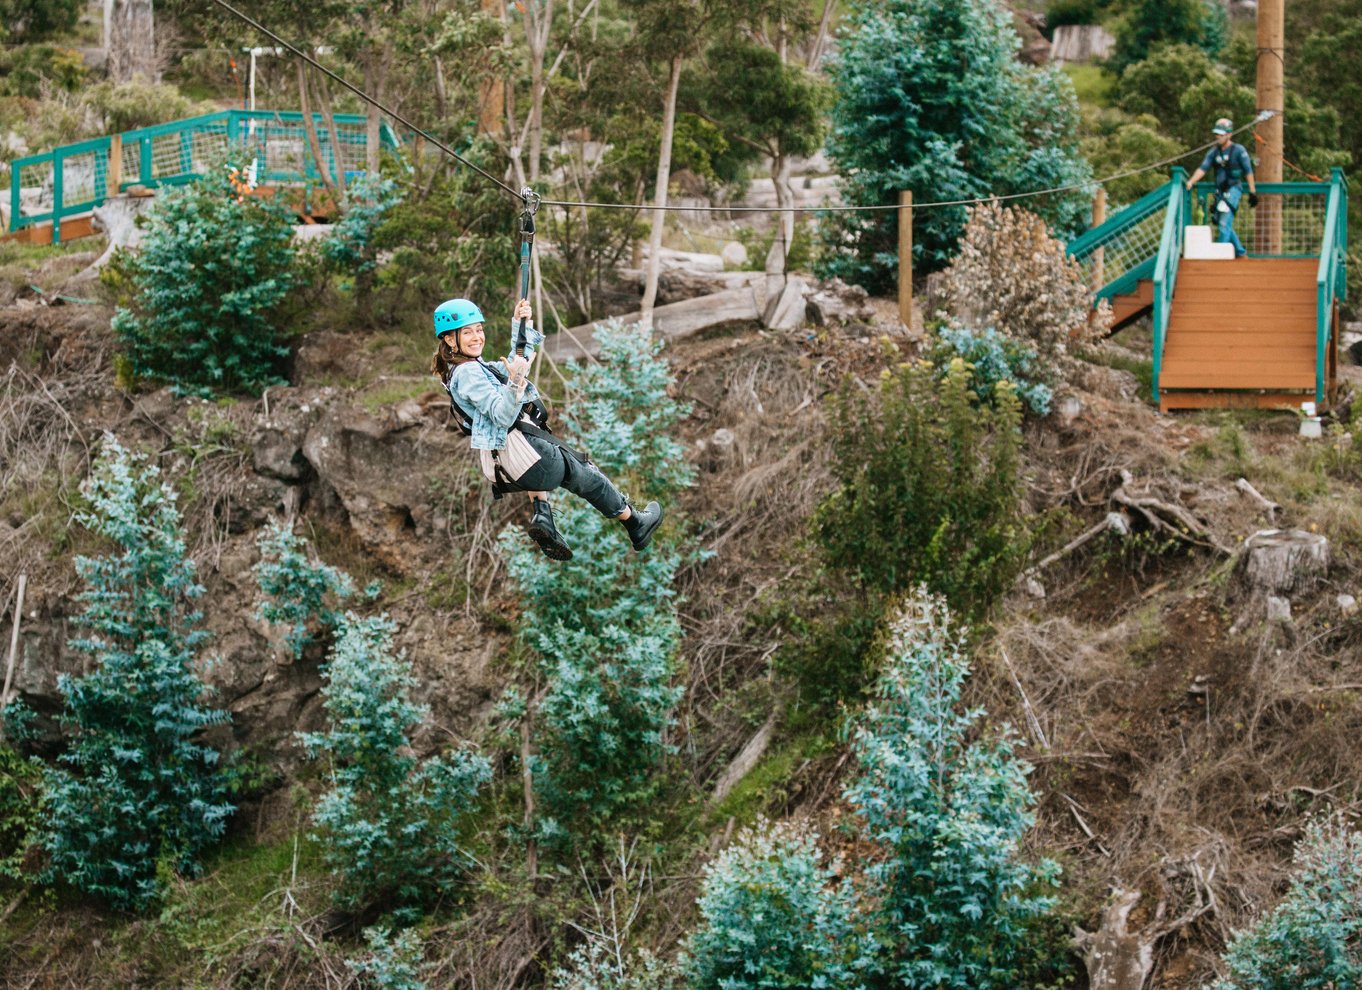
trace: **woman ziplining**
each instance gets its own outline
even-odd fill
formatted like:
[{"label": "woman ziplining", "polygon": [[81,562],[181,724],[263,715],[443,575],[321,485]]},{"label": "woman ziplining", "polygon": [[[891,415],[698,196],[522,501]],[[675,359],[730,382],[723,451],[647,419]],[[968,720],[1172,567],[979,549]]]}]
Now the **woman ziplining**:
[{"label": "woman ziplining", "polygon": [[479,459],[483,473],[492,484],[495,498],[507,492],[526,492],[532,503],[532,517],[527,531],[548,558],[570,560],[573,552],[556,528],[547,493],[561,487],[582,498],[607,517],[621,521],[636,552],[646,548],[663,516],[662,507],[654,500],[641,510],[634,507],[586,456],[563,443],[547,429],[547,412],[527,374],[543,335],[532,327],[530,300],[520,298],[511,327],[517,350],[502,361],[486,361],[482,357],[486,342],[483,314],[477,305],[466,299],[450,299],[434,310],[434,331],[438,344],[430,368],[450,394],[452,412]]}]

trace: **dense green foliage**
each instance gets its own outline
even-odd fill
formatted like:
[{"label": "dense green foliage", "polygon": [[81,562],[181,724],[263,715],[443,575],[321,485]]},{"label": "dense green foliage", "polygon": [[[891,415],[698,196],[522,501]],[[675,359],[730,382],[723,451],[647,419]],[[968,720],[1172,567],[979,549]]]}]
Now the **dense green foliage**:
[{"label": "dense green foliage", "polygon": [[297,276],[290,221],[284,207],[256,197],[239,198],[229,180],[228,166],[219,164],[199,181],[161,194],[139,252],[122,263],[132,291],[113,318],[113,328],[134,374],[170,383],[186,393],[256,391],[282,380],[279,373],[288,350],[282,341],[281,307]]},{"label": "dense green foliage", "polygon": [[931,350],[931,360],[944,380],[956,358],[965,360],[971,373],[973,391],[981,402],[993,402],[1000,384],[1007,382],[1018,397],[1036,414],[1043,416],[1049,413],[1053,393],[1046,381],[1045,369],[1040,366],[1036,349],[1014,338],[1005,337],[992,328],[976,331],[966,327],[944,326],[937,333],[937,340]]},{"label": "dense green foliage", "polygon": [[[354,582],[348,574],[314,559],[306,540],[296,535],[288,525],[272,519],[256,538],[262,559],[253,567],[261,595],[256,612],[258,619],[287,627],[286,643],[294,659],[301,657],[304,647],[314,640],[318,631],[334,632],[346,618],[341,604],[355,595]],[[370,588],[370,598],[378,590]]]},{"label": "dense green foliage", "polygon": [[[427,310],[440,300],[456,296],[478,299],[495,299],[502,290],[508,273],[515,270],[517,245],[504,194],[467,168],[440,167],[431,175],[400,175],[395,178],[400,195],[373,228],[369,248],[375,252],[392,252],[376,276],[375,312],[394,321],[409,319],[412,310]],[[491,166],[489,145],[478,143],[460,149],[460,154],[483,167]]]},{"label": "dense green foliage", "polygon": [[6,39],[9,44],[28,44],[44,40],[71,30],[76,24],[84,5],[78,0],[0,0],[0,24],[5,25]]},{"label": "dense green foliage", "polygon": [[874,941],[859,920],[856,893],[848,882],[837,880],[837,867],[823,863],[816,832],[796,824],[774,825],[761,822],[707,867],[698,906],[701,921],[686,944],[688,985],[695,990],[759,990],[821,988],[852,990],[866,987],[866,978],[874,963]]},{"label": "dense green foliage", "polygon": [[956,358],[941,379],[928,361],[887,370],[872,396],[847,386],[833,407],[834,471],[839,487],[818,509],[814,527],[830,563],[879,595],[895,595],[919,584],[945,596],[964,617],[980,619],[1012,582],[1027,554],[1029,539],[1020,501],[1020,404],[1010,383],[998,383],[993,390],[993,405],[981,405],[975,400],[976,377],[964,360]]},{"label": "dense green foliage", "polygon": [[1052,909],[1059,868],[1048,860],[1032,866],[1020,858],[1019,842],[1034,823],[1034,798],[1026,778],[1030,768],[1016,756],[1010,735],[979,731],[983,710],[962,707],[962,688],[970,669],[962,635],[953,629],[951,614],[941,599],[918,592],[911,596],[891,622],[877,697],[855,731],[854,748],[861,772],[845,793],[863,823],[866,837],[884,849],[885,858],[872,860],[866,870],[874,895],[887,985],[918,990],[1008,990],[1029,984],[1026,977],[1050,961],[1038,958],[1031,925]]},{"label": "dense green foliage", "polygon": [[[894,0],[853,4],[830,70],[837,90],[828,149],[845,180],[844,197],[848,203],[865,206],[897,204],[900,191],[911,190],[918,202],[947,201],[1083,184],[1091,175],[1077,148],[1078,111],[1070,82],[1057,70],[1025,67],[1015,58],[1019,42],[1007,10],[989,0]],[[821,270],[880,292],[891,286],[897,264],[897,220],[894,211],[829,214],[820,227],[824,248]],[[951,258],[966,215],[964,206],[917,211],[913,219],[914,271],[938,269]],[[1089,194],[1081,189],[1030,200],[1030,206],[1062,233],[1078,229],[1086,219]]]},{"label": "dense green foliage", "polygon": [[194,873],[197,854],[220,838],[230,811],[217,752],[195,740],[205,728],[228,721],[226,713],[208,708],[200,700],[205,688],[193,671],[196,653],[206,637],[192,604],[203,592],[186,553],[174,493],[157,472],[110,438],[82,490],[86,503],[76,520],[114,545],[107,557],[77,557],[76,568],[88,587],[79,597],[85,608],[78,621],[86,634],[71,645],[91,657],[95,669],[81,677],[62,675],[58,685],[66,701],[61,716],[68,748],[46,773],[42,840],[51,858],[49,874],[121,907],[144,908],[159,895],[166,870]]},{"label": "dense green foliage", "polygon": [[1285,897],[1267,916],[1235,937],[1224,954],[1229,975],[1215,984],[1214,990],[1283,990],[1341,988],[1362,985],[1362,833],[1351,830],[1342,818],[1315,820],[1308,825],[1294,852],[1291,882]]},{"label": "dense green foliage", "polygon": [[487,760],[464,749],[421,761],[411,754],[410,731],[427,713],[408,698],[414,682],[408,661],[392,652],[393,623],[385,617],[361,618],[348,614],[323,670],[326,680],[322,692],[330,727],[325,732],[300,734],[308,755],[329,757],[332,787],[319,798],[313,816],[324,844],[324,860],[341,881],[334,899],[345,909],[358,909],[379,903],[403,917],[413,917],[440,892],[463,877],[471,863],[461,825],[491,773]]},{"label": "dense green foliage", "polygon": [[[0,743],[0,880],[21,880],[25,878],[24,865],[25,856],[32,839],[37,835],[41,820],[39,813],[42,776],[41,764],[23,755],[6,743]],[[6,735],[11,734],[7,718],[5,725]]]},{"label": "dense green foliage", "polygon": [[1229,26],[1228,15],[1223,4],[1215,0],[1133,0],[1117,28],[1115,49],[1112,60],[1112,68],[1118,72],[1145,59],[1158,47],[1168,44],[1190,44],[1213,56],[1220,52],[1228,42]]},{"label": "dense green foliage", "polygon": [[[537,656],[548,687],[539,704],[537,788],[544,797],[546,834],[564,828],[584,838],[624,811],[642,812],[654,788],[653,776],[664,753],[663,737],[682,689],[672,684],[680,634],[674,582],[680,556],[658,540],[644,555],[633,554],[623,528],[575,497],[557,498],[558,529],[580,550],[569,563],[548,561],[519,534],[505,534],[510,570],[525,598],[522,638]],[[610,324],[596,328],[602,360],[576,372],[568,422],[571,433],[604,472],[627,491],[632,483],[647,483],[649,497],[665,501],[690,482],[691,471],[673,434],[686,410],[666,394],[672,375],[659,353],[662,344],[637,326]]]}]

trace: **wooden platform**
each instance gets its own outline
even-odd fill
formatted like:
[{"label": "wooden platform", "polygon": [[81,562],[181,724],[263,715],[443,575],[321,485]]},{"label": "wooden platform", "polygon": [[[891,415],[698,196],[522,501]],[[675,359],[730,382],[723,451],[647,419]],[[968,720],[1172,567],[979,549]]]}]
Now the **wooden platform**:
[{"label": "wooden platform", "polygon": [[1179,268],[1159,376],[1160,409],[1227,407],[1299,407],[1301,402],[1314,400],[1316,380],[1316,259],[1243,259],[1231,261],[1182,260]]}]

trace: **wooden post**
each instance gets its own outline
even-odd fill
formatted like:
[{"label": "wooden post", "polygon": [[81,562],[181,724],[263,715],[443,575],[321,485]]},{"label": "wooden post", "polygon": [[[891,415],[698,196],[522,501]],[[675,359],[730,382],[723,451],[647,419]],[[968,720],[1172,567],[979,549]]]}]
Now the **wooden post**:
[{"label": "wooden post", "polygon": [[3,688],[0,688],[0,707],[8,703],[16,664],[22,613],[24,604],[26,584],[26,574],[21,574],[18,579],[17,594],[15,602],[14,618],[10,645]]},{"label": "wooden post", "polygon": [[[1105,283],[1104,274],[1104,247],[1099,246],[1093,251],[1092,272],[1092,291],[1097,294]],[[1102,225],[1106,218],[1107,195],[1104,187],[1098,186],[1094,195],[1092,211],[1092,228]]]},{"label": "wooden post", "polygon": [[901,191],[899,199],[898,222],[899,258],[899,279],[898,292],[900,316],[905,328],[909,331],[913,330],[912,309],[912,269],[912,191]]},{"label": "wooden post", "polygon": [[119,195],[122,178],[122,138],[120,134],[115,134],[110,137],[110,142],[108,154],[108,165],[106,181],[106,196],[111,198]]},{"label": "wooden post", "polygon": [[[1257,11],[1257,53],[1256,102],[1259,111],[1272,111],[1274,115],[1256,125],[1255,134],[1263,140],[1258,144],[1259,164],[1255,171],[1256,181],[1264,183],[1275,183],[1283,181],[1284,37],[1284,0],[1259,0]],[[1282,203],[1280,195],[1262,196],[1255,212],[1255,249],[1257,253],[1280,254],[1282,242]]]}]

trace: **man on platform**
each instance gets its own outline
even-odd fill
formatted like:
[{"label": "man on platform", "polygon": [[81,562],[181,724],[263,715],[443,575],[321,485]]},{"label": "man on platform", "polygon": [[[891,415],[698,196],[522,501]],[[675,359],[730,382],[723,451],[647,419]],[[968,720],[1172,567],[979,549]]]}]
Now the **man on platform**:
[{"label": "man on platform", "polygon": [[1249,204],[1256,207],[1258,202],[1252,163],[1246,148],[1232,140],[1233,125],[1229,119],[1221,118],[1214,125],[1215,144],[1207,153],[1200,166],[1187,181],[1187,188],[1191,190],[1203,176],[1214,170],[1216,192],[1213,200],[1219,232],[1219,241],[1233,243],[1237,259],[1245,256],[1246,250],[1233,228],[1234,219],[1243,194],[1243,183],[1247,183]]}]

